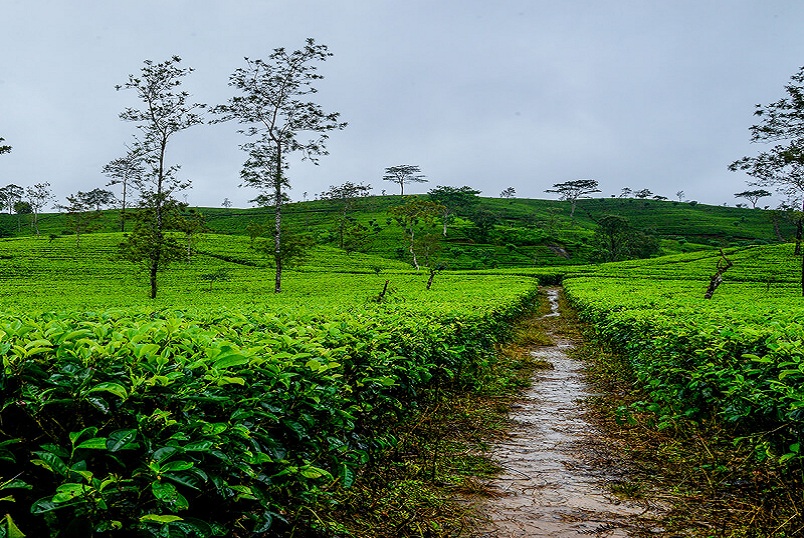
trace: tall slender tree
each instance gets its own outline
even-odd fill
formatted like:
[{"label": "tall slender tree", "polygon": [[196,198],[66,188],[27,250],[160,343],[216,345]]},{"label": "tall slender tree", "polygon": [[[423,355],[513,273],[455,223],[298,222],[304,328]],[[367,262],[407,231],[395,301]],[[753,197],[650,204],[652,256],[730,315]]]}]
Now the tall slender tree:
[{"label": "tall slender tree", "polygon": [[38,218],[41,211],[53,197],[50,187],[50,183],[46,182],[38,183],[26,189],[26,200],[30,205],[32,216],[32,226],[34,227],[36,235],[40,236],[40,231],[38,227]]},{"label": "tall slender tree", "polygon": [[25,193],[24,188],[14,184],[10,184],[0,188],[0,210],[7,210],[9,214],[14,214],[14,207],[17,202],[21,201]]},{"label": "tall slender tree", "polygon": [[432,254],[438,249],[439,241],[438,233],[433,233],[436,220],[443,212],[444,207],[439,203],[410,196],[404,204],[390,208],[389,213],[402,229],[411,259],[413,265],[416,269],[420,269],[420,257],[429,268],[433,260]]},{"label": "tall slender tree", "polygon": [[99,227],[102,214],[100,210],[95,210],[91,201],[85,192],[79,191],[66,197],[67,205],[57,204],[56,208],[66,213],[67,219],[67,224],[76,237],[76,247],[80,248],[82,235],[93,231]]},{"label": "tall slender tree", "polygon": [[282,205],[287,199],[286,190],[291,187],[287,176],[291,155],[300,154],[302,159],[317,164],[320,156],[328,154],[326,147],[328,132],[345,128],[347,124],[339,120],[339,113],[326,113],[319,104],[306,100],[307,96],[318,92],[313,83],[322,78],[315,64],[332,56],[327,47],[308,38],[304,48],[290,52],[283,48],[275,48],[267,60],[245,58],[246,66],[238,69],[231,75],[229,84],[242,94],[229,99],[227,103],[214,108],[223,121],[235,120],[246,126],[239,131],[250,139],[240,147],[250,155],[241,173],[242,185],[259,189],[260,195],[254,200],[263,205],[272,205],[274,209],[274,234],[275,292],[280,294],[283,263],[282,232]]},{"label": "tall slender tree", "polygon": [[441,218],[442,218],[443,236],[447,238],[448,224],[457,213],[462,211],[467,212],[479,201],[477,196],[481,191],[472,188],[468,186],[463,186],[459,188],[448,186],[438,186],[428,191],[428,195],[431,200],[441,204],[443,208]]},{"label": "tall slender tree", "polygon": [[144,105],[142,109],[126,108],[120,115],[121,120],[134,122],[141,133],[133,147],[141,155],[145,170],[142,175],[134,180],[134,185],[139,192],[140,215],[137,229],[125,239],[129,245],[121,248],[123,256],[133,262],[144,262],[148,269],[150,284],[150,297],[155,299],[157,292],[157,272],[175,258],[175,249],[169,247],[164,234],[169,218],[168,212],[176,208],[178,204],[174,197],[175,192],[189,187],[190,182],[180,180],[177,176],[179,165],[169,165],[167,158],[168,143],[177,133],[204,122],[201,112],[207,105],[188,102],[189,93],[178,90],[184,78],[194,70],[180,67],[181,57],[175,56],[158,64],[146,59],[140,76],[129,75],[128,81],[116,89],[133,90]]},{"label": "tall slender tree", "polygon": [[350,218],[349,213],[353,210],[359,199],[369,196],[371,189],[371,185],[357,184],[348,181],[338,186],[330,186],[329,190],[321,193],[318,197],[322,200],[327,200],[337,205],[339,209],[339,215],[337,223],[338,237],[338,245],[341,249],[346,247],[345,240],[346,232],[350,222]]},{"label": "tall slender tree", "polygon": [[141,148],[137,147],[129,147],[126,155],[113,160],[103,167],[102,172],[112,179],[107,184],[107,186],[121,185],[121,196],[120,200],[121,204],[120,220],[121,232],[125,232],[126,216],[128,201],[129,190],[132,185],[142,179],[145,169],[143,165],[143,156],[140,154]]}]

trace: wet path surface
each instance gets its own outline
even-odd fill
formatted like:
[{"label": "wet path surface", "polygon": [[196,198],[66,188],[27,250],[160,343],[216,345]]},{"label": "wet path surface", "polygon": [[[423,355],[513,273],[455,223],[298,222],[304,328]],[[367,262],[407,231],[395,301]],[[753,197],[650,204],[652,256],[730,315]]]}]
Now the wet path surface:
[{"label": "wet path surface", "polygon": [[[511,415],[514,425],[507,439],[494,447],[492,455],[505,471],[488,485],[493,497],[484,504],[483,512],[490,522],[472,536],[480,538],[598,536],[612,538],[642,536],[653,514],[654,509],[643,503],[616,500],[606,489],[605,483],[622,478],[606,453],[606,443],[601,434],[584,416],[586,408],[583,400],[589,396],[581,371],[583,365],[565,354],[574,346],[571,342],[551,334],[556,345],[536,348],[531,352],[535,357],[551,364],[552,368],[538,371],[532,386],[513,407]],[[552,319],[558,317],[558,289],[550,289],[547,294],[553,311],[543,318],[548,335]],[[648,532],[661,535],[661,529],[652,528]]]}]

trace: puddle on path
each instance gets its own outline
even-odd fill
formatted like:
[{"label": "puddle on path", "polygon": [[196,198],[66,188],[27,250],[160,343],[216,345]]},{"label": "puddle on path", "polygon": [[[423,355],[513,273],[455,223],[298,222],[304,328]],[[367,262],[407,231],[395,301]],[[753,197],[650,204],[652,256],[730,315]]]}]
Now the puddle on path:
[{"label": "puddle on path", "polygon": [[[635,537],[637,528],[644,530],[656,513],[654,508],[642,503],[619,501],[605,491],[605,482],[620,479],[621,472],[605,464],[605,443],[599,430],[584,418],[584,399],[590,395],[581,375],[582,364],[565,354],[574,344],[551,334],[556,345],[537,348],[531,354],[550,363],[553,369],[539,370],[532,386],[513,408],[510,416],[514,424],[508,438],[494,447],[491,455],[504,469],[503,473],[488,484],[492,498],[484,503],[482,512],[489,522],[472,535],[477,538],[562,537],[595,536],[609,538]],[[551,289],[547,291],[552,311],[546,317],[558,316],[558,289]],[[647,531],[661,535],[661,529],[655,528]]]}]

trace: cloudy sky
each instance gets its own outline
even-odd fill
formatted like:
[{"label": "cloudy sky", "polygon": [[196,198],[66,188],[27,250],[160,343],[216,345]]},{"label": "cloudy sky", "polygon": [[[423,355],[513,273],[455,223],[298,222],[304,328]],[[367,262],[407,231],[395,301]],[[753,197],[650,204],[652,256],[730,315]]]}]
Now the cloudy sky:
[{"label": "cloudy sky", "polygon": [[[132,92],[114,90],[149,59],[158,62],[178,54],[194,71],[182,85],[198,103],[220,104],[233,94],[227,77],[248,58],[267,58],[274,48],[300,49],[308,36],[328,46],[335,55],[319,68],[324,76],[315,99],[328,111],[339,111],[348,128],[333,133],[320,166],[294,161],[289,173],[294,201],[347,181],[369,183],[376,194],[397,189],[380,179],[386,166],[418,164],[431,182],[412,189],[421,193],[437,185],[470,185],[493,197],[511,185],[520,197],[545,198],[552,184],[579,178],[598,180],[605,197],[628,187],[675,198],[677,190],[706,204],[736,203],[733,193],[746,189],[746,176],[726,170],[729,163],[762,148],[748,143],[754,105],[782,98],[784,85],[804,62],[804,2],[787,0],[345,0],[2,0],[0,7],[0,134],[14,150],[0,158],[0,185],[50,182],[61,203],[68,193],[105,186],[102,166],[123,153],[136,128],[117,117],[124,107],[140,105]],[[238,186],[243,154],[237,146],[245,140],[233,124],[198,126],[177,135],[169,148],[169,158],[194,185],[185,195],[192,205],[219,206],[226,197],[242,208],[258,193]]]}]

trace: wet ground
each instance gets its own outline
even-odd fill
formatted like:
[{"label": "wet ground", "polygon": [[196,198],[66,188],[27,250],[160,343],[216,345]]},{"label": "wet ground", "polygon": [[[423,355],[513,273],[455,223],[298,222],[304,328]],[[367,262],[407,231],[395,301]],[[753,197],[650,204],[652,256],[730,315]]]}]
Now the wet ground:
[{"label": "wet ground", "polygon": [[590,396],[582,374],[582,364],[567,355],[574,343],[551,333],[559,313],[558,305],[558,289],[548,289],[551,312],[542,318],[546,332],[554,338],[554,345],[536,348],[531,352],[535,357],[551,364],[552,368],[538,371],[532,386],[512,409],[511,416],[514,425],[507,439],[493,447],[493,457],[504,469],[503,473],[488,485],[492,497],[484,505],[482,511],[489,522],[472,536],[479,538],[546,537],[569,537],[592,536],[611,538],[643,536],[647,533],[661,535],[663,531],[652,523],[661,510],[644,502],[619,500],[610,491],[606,484],[619,483],[628,479],[617,457],[611,453],[603,433],[584,417],[588,411],[585,400]]}]

